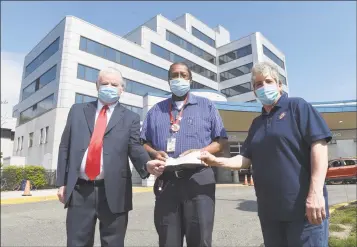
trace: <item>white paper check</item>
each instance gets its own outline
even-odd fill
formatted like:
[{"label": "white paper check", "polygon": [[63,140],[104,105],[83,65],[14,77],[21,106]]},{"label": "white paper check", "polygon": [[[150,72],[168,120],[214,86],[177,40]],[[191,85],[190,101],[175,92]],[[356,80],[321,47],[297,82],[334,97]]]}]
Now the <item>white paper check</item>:
[{"label": "white paper check", "polygon": [[191,153],[190,153],[182,157],[174,158],[169,157],[171,158],[166,159],[166,166],[173,166],[186,165],[184,164],[191,165],[189,164],[196,165],[203,165],[200,159],[199,160],[200,155],[200,151],[196,151]]}]

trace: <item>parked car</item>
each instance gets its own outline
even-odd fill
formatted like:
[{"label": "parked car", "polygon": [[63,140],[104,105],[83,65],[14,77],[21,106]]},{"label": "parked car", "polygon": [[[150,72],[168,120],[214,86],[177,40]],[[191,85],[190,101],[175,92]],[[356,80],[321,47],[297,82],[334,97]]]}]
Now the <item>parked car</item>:
[{"label": "parked car", "polygon": [[354,158],[342,158],[330,160],[328,165],[328,169],[326,177],[326,183],[329,184],[355,183],[356,183],[357,177],[357,157],[352,157]]}]

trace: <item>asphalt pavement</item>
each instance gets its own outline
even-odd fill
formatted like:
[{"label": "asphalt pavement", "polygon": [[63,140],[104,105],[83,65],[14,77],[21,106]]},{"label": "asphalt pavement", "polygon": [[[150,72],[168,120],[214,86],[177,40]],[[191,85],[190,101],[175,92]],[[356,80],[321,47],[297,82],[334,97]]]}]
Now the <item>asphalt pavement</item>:
[{"label": "asphalt pavement", "polygon": [[[60,203],[56,201],[41,202],[1,206],[1,246],[66,246],[66,241],[65,223],[66,217],[66,211]],[[259,222],[256,211],[257,209],[255,193],[253,187],[221,187],[217,188],[216,199],[216,206],[215,223],[213,237],[213,246],[259,246],[263,241]],[[128,228],[125,242],[127,246],[158,246],[158,238],[154,227],[153,218],[154,197],[151,192],[134,193],[134,210],[130,212]],[[328,187],[330,205],[353,200],[356,200],[356,185],[333,185]],[[100,246],[98,227],[98,223],[95,240],[95,246]]]}]

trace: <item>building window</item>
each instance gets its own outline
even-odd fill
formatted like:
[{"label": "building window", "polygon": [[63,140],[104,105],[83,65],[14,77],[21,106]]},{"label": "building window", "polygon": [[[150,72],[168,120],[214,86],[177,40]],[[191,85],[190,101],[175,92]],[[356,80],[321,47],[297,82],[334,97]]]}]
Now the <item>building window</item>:
[{"label": "building window", "polygon": [[77,71],[77,78],[88,81],[95,83],[97,83],[96,82],[98,78],[99,70],[91,67],[80,64],[78,64]]},{"label": "building window", "polygon": [[20,146],[20,150],[23,150],[23,142],[24,138],[25,137],[21,136]]},{"label": "building window", "polygon": [[207,86],[202,84],[195,81],[192,81],[191,86],[190,85],[191,89],[205,89],[217,91],[217,90],[211,88]]},{"label": "building window", "polygon": [[256,103],[258,101],[256,100],[251,100],[246,102],[252,103]]},{"label": "building window", "polygon": [[223,55],[219,56],[219,64],[221,65],[246,56],[252,54],[252,49],[251,45],[248,45],[246,46],[233,51],[227,53]]},{"label": "building window", "polygon": [[55,65],[43,74],[29,85],[25,88],[23,90],[22,96],[22,100],[26,99],[27,98],[34,93],[43,87],[51,82],[56,78],[57,66],[58,65]]},{"label": "building window", "polygon": [[82,94],[76,93],[75,96],[75,103],[86,103],[94,101],[98,100],[97,99],[97,97],[90,96]]},{"label": "building window", "polygon": [[51,44],[40,54],[31,62],[26,66],[25,71],[25,77],[26,77],[41,65],[46,61],[54,54],[59,50],[59,39],[60,39],[59,37]]},{"label": "building window", "polygon": [[[163,90],[152,87],[132,80],[125,78],[123,79],[127,82],[126,83],[125,91],[131,93],[142,96],[146,95],[149,92],[161,94],[167,94],[168,92]],[[92,82],[96,82],[98,76],[99,70],[94,68],[79,64],[78,65],[77,74],[77,78],[84,80],[86,80]]]},{"label": "building window", "polygon": [[213,47],[216,48],[215,40],[214,40],[206,35],[202,33],[202,32],[197,29],[193,27],[192,28],[192,35],[204,42]]},{"label": "building window", "polygon": [[250,82],[248,82],[238,85],[236,85],[232,87],[224,89],[221,90],[221,94],[222,93],[228,97],[230,97],[238,95],[252,91],[252,87]]},{"label": "building window", "polygon": [[40,145],[44,143],[44,134],[45,136],[44,132],[44,128],[41,128],[40,130],[40,134],[39,143]]},{"label": "building window", "polygon": [[216,64],[216,60],[215,56],[210,54],[198,47],[185,40],[169,31],[166,30],[166,39],[172,43],[182,48],[199,57],[213,64]]},{"label": "building window", "polygon": [[279,73],[279,78],[282,84],[287,85],[286,78],[287,77],[285,77]]},{"label": "building window", "polygon": [[126,79],[124,78],[126,82],[125,92],[127,92],[142,96],[146,95],[148,92],[160,94],[167,94],[168,92],[163,90],[152,87],[135,81],[128,79]]},{"label": "building window", "polygon": [[161,47],[153,43],[151,43],[151,53],[171,62],[175,63],[176,62],[183,62],[187,64],[190,69],[194,72],[214,81],[217,81],[217,74],[194,63],[180,56]]},{"label": "building window", "polygon": [[242,145],[238,142],[239,143],[230,143],[230,153],[231,157],[235,156],[241,153],[241,149]]},{"label": "building window", "polygon": [[235,78],[246,74],[250,73],[253,66],[253,63],[249,63],[239,67],[231,69],[227,71],[221,72],[220,75],[220,80],[221,82],[227,80]]},{"label": "building window", "polygon": [[275,63],[283,69],[285,70],[285,65],[283,61],[265,46],[263,44],[263,53]]},{"label": "building window", "polygon": [[54,108],[54,94],[51,95],[35,104],[29,108],[20,113],[19,121],[19,125],[20,125],[29,121],[41,115]]},{"label": "building window", "polygon": [[141,122],[142,120],[143,122],[143,108],[133,106],[124,104],[121,104],[121,105],[134,112],[138,114],[139,114]]},{"label": "building window", "polygon": [[45,138],[44,143],[48,143],[49,130],[49,126],[48,125],[45,129]]},{"label": "building window", "polygon": [[162,68],[134,57],[117,50],[111,48],[97,42],[93,41],[81,36],[79,49],[89,53],[103,58],[144,73],[158,78],[167,81],[168,77],[168,71]]},{"label": "building window", "polygon": [[29,135],[29,140],[28,147],[32,147],[33,145],[33,133],[32,131]]}]

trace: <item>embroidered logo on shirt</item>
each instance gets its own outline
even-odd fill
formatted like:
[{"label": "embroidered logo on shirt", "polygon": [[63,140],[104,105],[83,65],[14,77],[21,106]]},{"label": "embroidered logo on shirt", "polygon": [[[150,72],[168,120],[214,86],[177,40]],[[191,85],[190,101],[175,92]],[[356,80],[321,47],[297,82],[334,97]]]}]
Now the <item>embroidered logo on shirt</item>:
[{"label": "embroidered logo on shirt", "polygon": [[283,119],[285,117],[286,113],[287,112],[284,112],[280,114],[278,118],[279,118],[279,120]]}]

